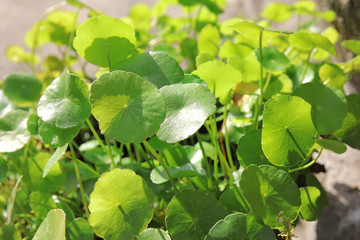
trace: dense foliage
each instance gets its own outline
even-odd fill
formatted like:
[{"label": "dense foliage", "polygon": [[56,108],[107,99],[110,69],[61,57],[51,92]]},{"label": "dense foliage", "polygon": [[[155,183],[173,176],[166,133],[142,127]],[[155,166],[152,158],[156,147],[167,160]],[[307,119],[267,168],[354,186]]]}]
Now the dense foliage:
[{"label": "dense foliage", "polygon": [[[167,239],[181,240],[260,239],[292,238],[292,232],[299,219],[313,221],[320,218],[328,200],[325,191],[312,172],[312,168],[324,148],[342,154],[346,149],[346,144],[360,150],[360,94],[345,95],[343,86],[352,75],[360,70],[360,57],[341,63],[337,62],[335,45],[340,37],[332,26],[320,32],[316,22],[334,20],[335,14],[331,11],[319,12],[312,1],[300,1],[293,5],[274,3],[268,5],[255,22],[234,18],[220,23],[219,16],[226,4],[225,0],[161,0],[151,9],[143,4],[135,5],[127,18],[112,18],[76,0],[68,0],[48,9],[24,38],[29,51],[17,45],[8,46],[6,54],[22,71],[9,74],[2,83],[0,94],[0,207],[0,239],[97,239],[146,240]],[[271,24],[285,21],[298,17],[298,29],[294,32],[272,29]],[[360,55],[360,42],[356,40],[342,41],[342,47]],[[188,17],[169,17],[165,13],[169,5],[177,5]],[[58,54],[48,54],[39,50],[49,43],[57,47]],[[88,12],[88,19],[78,25],[78,17],[81,12]],[[66,5],[72,6],[73,11],[59,10]]]}]

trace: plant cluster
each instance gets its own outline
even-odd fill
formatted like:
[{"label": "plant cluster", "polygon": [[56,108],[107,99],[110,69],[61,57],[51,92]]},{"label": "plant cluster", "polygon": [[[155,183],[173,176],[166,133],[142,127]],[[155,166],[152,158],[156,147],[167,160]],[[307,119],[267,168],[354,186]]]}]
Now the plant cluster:
[{"label": "plant cluster", "polygon": [[[48,9],[26,35],[25,42],[31,51],[16,45],[9,46],[6,54],[22,71],[9,74],[3,81],[0,93],[0,205],[2,209],[0,217],[0,239],[89,239],[154,240],[158,239],[191,240],[250,239],[269,240],[278,238],[291,239],[293,230],[299,219],[313,221],[320,218],[327,201],[326,193],[311,170],[324,148],[339,153],[346,151],[346,144],[360,150],[360,94],[345,95],[343,86],[352,75],[360,70],[360,57],[355,57],[350,62],[336,63],[336,44],[340,36],[332,26],[319,33],[316,24],[319,19],[331,22],[336,17],[332,11],[319,12],[312,1],[300,1],[293,5],[274,3],[267,6],[256,22],[235,18],[220,23],[219,18],[226,0],[161,0],[151,9],[143,4],[135,5],[127,18],[112,18],[76,0],[68,0]],[[273,23],[286,21],[298,16],[298,29],[294,32],[271,29]],[[173,3],[181,7],[188,17],[170,17],[166,15],[166,8]],[[360,42],[356,40],[342,41],[342,46],[359,55]],[[43,54],[40,49],[49,44],[56,46],[58,54]],[[78,25],[79,12],[88,11],[89,19]],[[66,5],[72,5],[73,11],[59,10]]]}]

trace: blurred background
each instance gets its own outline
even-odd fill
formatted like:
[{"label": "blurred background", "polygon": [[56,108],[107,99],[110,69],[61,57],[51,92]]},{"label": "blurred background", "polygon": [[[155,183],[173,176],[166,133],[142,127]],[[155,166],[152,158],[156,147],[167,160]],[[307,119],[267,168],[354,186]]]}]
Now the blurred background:
[{"label": "blurred background", "polygon": [[[359,239],[360,233],[360,152],[349,147],[347,151],[340,155],[325,151],[318,162],[323,169],[317,175],[328,194],[329,204],[324,211],[324,215],[319,221],[308,223],[300,223],[294,233],[301,240],[336,240],[340,239],[353,240]],[[59,0],[39,0],[35,1],[23,0],[0,0],[0,14],[2,21],[0,25],[0,79],[4,78],[8,73],[18,70],[14,64],[7,60],[5,53],[6,47],[11,44],[17,44],[25,47],[24,40],[25,33],[40,19],[43,12],[48,8],[60,2]],[[341,40],[350,39],[360,39],[360,0],[316,0],[319,11],[331,8],[336,12],[338,17],[333,24],[340,33]],[[255,19],[268,3],[275,1],[265,0],[227,0],[227,6],[221,18],[223,20],[238,16],[249,19]],[[84,3],[113,17],[120,17],[127,16],[132,6],[139,3],[147,3],[151,8],[158,0],[83,0]],[[347,93],[359,92],[360,81],[355,78],[350,80],[346,87]],[[296,18],[283,25],[274,26],[287,30],[296,30]],[[175,7],[166,12],[171,16],[178,16],[182,14],[181,9]],[[349,58],[348,53],[338,51],[339,61],[343,61]],[[297,0],[280,0],[276,2],[289,3],[295,3]],[[325,23],[320,23],[321,26],[325,27]]]}]

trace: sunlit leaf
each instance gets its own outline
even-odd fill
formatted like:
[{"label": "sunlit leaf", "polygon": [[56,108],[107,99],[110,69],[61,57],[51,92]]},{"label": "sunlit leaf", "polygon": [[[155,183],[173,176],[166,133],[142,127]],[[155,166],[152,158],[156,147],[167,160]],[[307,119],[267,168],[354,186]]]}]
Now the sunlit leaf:
[{"label": "sunlit leaf", "polygon": [[59,209],[54,209],[50,211],[49,212],[34,235],[33,240],[42,240],[46,239],[57,240],[65,240],[65,214],[63,210]]}]

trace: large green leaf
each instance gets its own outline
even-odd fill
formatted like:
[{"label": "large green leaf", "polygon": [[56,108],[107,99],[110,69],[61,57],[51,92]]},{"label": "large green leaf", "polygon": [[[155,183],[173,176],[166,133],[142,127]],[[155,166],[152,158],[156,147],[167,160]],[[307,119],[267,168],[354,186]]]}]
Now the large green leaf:
[{"label": "large green leaf", "polygon": [[163,230],[161,229],[148,228],[141,234],[134,239],[137,240],[171,240],[170,236]]},{"label": "large green leaf", "polygon": [[33,240],[42,240],[46,239],[53,240],[65,240],[65,214],[63,210],[59,209],[54,209],[50,211],[49,212],[34,235]]},{"label": "large green leaf", "polygon": [[215,112],[216,108],[215,104],[216,100],[214,96],[208,88],[201,84],[177,84],[163,87],[159,90],[165,99],[166,109],[166,116],[164,121],[160,126],[160,130],[156,133],[160,140],[170,143],[178,142],[187,138],[195,133],[204,123],[209,116]]},{"label": "large green leaf", "polygon": [[320,200],[321,196],[321,194],[320,190],[313,186],[306,186],[308,187],[304,187],[300,188],[301,198],[301,202],[300,214],[301,218],[307,221],[314,221],[320,218],[322,214],[323,210],[323,205]]},{"label": "large green leaf", "polygon": [[329,39],[325,37],[318,33],[306,32],[297,32],[289,37],[289,40],[290,44],[299,49],[305,51],[310,51],[315,48],[319,48],[331,54],[336,57],[336,51],[333,45],[329,40]]},{"label": "large green leaf", "polygon": [[307,83],[301,85],[295,89],[293,94],[302,98],[306,101],[311,104],[311,114],[313,122],[315,126],[320,134],[331,134],[340,127],[347,113],[347,103],[344,94],[339,90],[329,87],[323,85],[319,83]]},{"label": "large green leaf", "polygon": [[24,181],[27,185],[32,191],[48,192],[52,192],[59,189],[62,184],[63,178],[62,171],[58,162],[51,169],[45,178],[42,177],[44,167],[51,156],[49,153],[41,152],[34,156],[29,156],[24,162],[22,168],[22,172],[24,176]]},{"label": "large green leaf", "polygon": [[88,118],[91,112],[91,106],[88,99],[89,95],[88,85],[77,76],[65,71],[47,87],[39,101],[37,112],[39,117],[47,124],[60,128],[69,128],[74,127],[82,123],[86,119]]},{"label": "large green leaf", "polygon": [[275,234],[272,229],[268,226],[259,224],[255,219],[253,215],[249,214],[238,213],[234,213],[227,216],[222,220],[218,221],[210,230],[209,233],[204,240],[257,240],[276,240]]},{"label": "large green leaf", "polygon": [[140,233],[146,228],[152,217],[153,211],[152,207],[153,201],[153,197],[151,189],[146,185],[145,181],[131,170],[127,169],[115,169],[102,175],[95,185],[94,190],[90,196],[90,202],[89,207],[90,213],[89,221],[94,230],[97,235],[107,240],[118,239],[132,239]]},{"label": "large green leaf", "polygon": [[44,168],[44,173],[43,171],[42,177],[46,177],[46,176],[51,169],[56,163],[62,157],[66,151],[68,147],[68,144],[63,145],[65,146],[58,147],[51,157],[49,159],[46,164]]},{"label": "large green leaf", "polygon": [[311,118],[311,105],[300,98],[295,96],[281,96],[270,100],[266,103],[263,116],[262,147],[265,155],[274,165],[283,166],[292,166],[304,160],[308,154],[315,142],[316,131]]},{"label": "large green leaf", "polygon": [[180,83],[184,77],[184,73],[183,72],[177,61],[164,52],[145,52],[138,55],[133,56],[130,58],[120,62],[112,67],[115,70],[122,70],[135,73],[144,78],[144,80],[151,82],[159,88],[164,87],[162,86],[178,83]]},{"label": "large green leaf", "polygon": [[[284,53],[275,48],[269,48],[267,47],[262,49],[262,54],[264,67],[272,71],[280,71],[290,66],[290,62],[288,58],[286,57]],[[260,61],[261,59],[260,53],[260,49],[256,49],[255,53],[258,60]]]},{"label": "large green leaf", "polygon": [[240,183],[240,186],[246,198],[251,206],[254,215],[257,221],[268,225],[273,228],[285,226],[285,221],[290,222],[296,219],[301,205],[300,192],[297,186],[294,182],[289,174],[282,170],[278,170],[274,167],[265,165],[261,166],[251,165],[242,172]]},{"label": "large green leaf", "polygon": [[4,92],[10,101],[20,106],[30,106],[40,98],[42,88],[42,84],[39,79],[31,74],[18,72],[16,73],[12,73],[7,76],[4,80],[3,85]]},{"label": "large green leaf", "polygon": [[118,70],[110,73],[101,75],[91,86],[91,93],[90,100],[93,106],[93,114],[100,124],[100,128],[106,134],[122,143],[135,142],[140,142],[155,134],[158,130],[165,117],[165,101],[156,86],[151,83],[146,81],[136,74]]},{"label": "large green leaf", "polygon": [[82,218],[76,218],[68,224],[67,229],[67,239],[72,240],[93,240],[94,238],[94,234],[90,224],[89,223],[86,219]]},{"label": "large green leaf", "polygon": [[102,67],[107,67],[127,58],[134,50],[134,45],[136,41],[134,29],[130,26],[119,19],[106,16],[103,15],[91,18],[87,20],[78,27],[76,32],[76,36],[73,43],[74,47],[79,55],[89,62]]},{"label": "large green leaf", "polygon": [[79,132],[82,126],[82,123],[77,126],[69,128],[65,128],[65,129],[52,126],[46,123],[40,119],[39,122],[39,134],[42,138],[46,144],[49,144],[54,147],[59,147],[63,146],[71,141]]},{"label": "large green leaf", "polygon": [[24,111],[20,110],[14,110],[0,117],[0,152],[14,152],[22,148],[28,141],[30,137],[30,133],[27,129],[27,125],[28,113]]},{"label": "large green leaf", "polygon": [[240,212],[246,213],[250,212],[250,207],[243,194],[241,191],[240,187],[234,186],[233,186],[224,191],[223,193],[220,197],[219,201],[225,208],[229,213],[233,213]]},{"label": "large green leaf", "polygon": [[198,67],[198,69],[191,73],[198,76],[207,83],[208,87],[213,92],[215,87],[215,96],[220,97],[226,95],[230,89],[232,89],[238,82],[242,81],[242,77],[240,72],[236,70],[232,67],[220,61],[214,60],[216,61],[210,61],[203,64]]},{"label": "large green leaf", "polygon": [[166,225],[169,232],[174,240],[181,240],[185,239],[190,240],[194,240],[203,239],[213,225],[219,220],[225,217],[227,214],[225,210],[216,200],[216,199],[200,191],[186,190],[176,194],[170,202],[166,211]]}]

